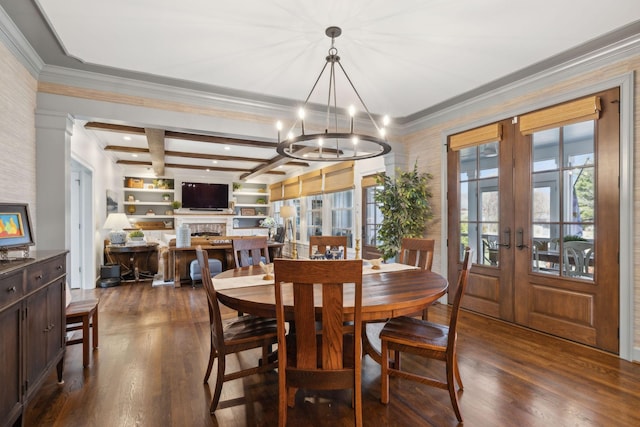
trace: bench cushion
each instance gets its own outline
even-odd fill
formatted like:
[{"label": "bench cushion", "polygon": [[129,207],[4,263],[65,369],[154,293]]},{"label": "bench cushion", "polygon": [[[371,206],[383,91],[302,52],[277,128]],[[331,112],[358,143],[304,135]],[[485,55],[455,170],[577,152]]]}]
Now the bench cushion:
[{"label": "bench cushion", "polygon": [[[190,264],[190,277],[192,281],[198,281],[202,279],[201,270],[197,260],[193,260]],[[223,271],[222,270],[222,264],[220,260],[216,259],[209,259],[209,267],[212,277]]]}]

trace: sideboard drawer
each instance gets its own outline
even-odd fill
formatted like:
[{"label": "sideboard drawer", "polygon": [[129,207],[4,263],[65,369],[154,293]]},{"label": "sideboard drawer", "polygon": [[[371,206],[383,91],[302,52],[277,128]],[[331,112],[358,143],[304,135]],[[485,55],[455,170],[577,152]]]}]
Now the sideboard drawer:
[{"label": "sideboard drawer", "polygon": [[7,306],[8,306],[22,298],[24,294],[24,289],[23,272],[21,271],[0,278],[0,310]]},{"label": "sideboard drawer", "polygon": [[61,256],[33,266],[30,266],[27,270],[27,293],[33,292],[45,284],[50,282],[56,278],[66,274],[66,260],[64,256]]}]

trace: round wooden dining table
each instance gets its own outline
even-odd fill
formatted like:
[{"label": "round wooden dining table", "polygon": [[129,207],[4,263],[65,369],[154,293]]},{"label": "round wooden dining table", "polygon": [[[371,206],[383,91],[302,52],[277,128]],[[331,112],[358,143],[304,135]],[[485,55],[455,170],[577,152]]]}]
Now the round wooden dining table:
[{"label": "round wooden dining table", "polygon": [[[363,274],[362,303],[362,321],[383,321],[389,318],[416,313],[426,308],[446,293],[448,285],[447,279],[435,272],[417,269],[409,269],[397,271],[384,271],[385,263],[379,272]],[[258,265],[225,271],[215,276],[214,283],[219,301],[224,305],[241,312],[266,317],[275,317],[275,291],[273,283],[253,286],[229,287],[220,287],[216,284],[224,284],[225,279],[234,279],[237,283],[237,278],[252,276],[263,276],[264,274]],[[353,320],[354,293],[345,289],[344,297],[345,321]],[[283,287],[283,295],[285,314],[292,311],[293,297],[290,287]],[[320,311],[321,301],[319,297],[316,305]],[[372,267],[363,265],[363,270]]]}]

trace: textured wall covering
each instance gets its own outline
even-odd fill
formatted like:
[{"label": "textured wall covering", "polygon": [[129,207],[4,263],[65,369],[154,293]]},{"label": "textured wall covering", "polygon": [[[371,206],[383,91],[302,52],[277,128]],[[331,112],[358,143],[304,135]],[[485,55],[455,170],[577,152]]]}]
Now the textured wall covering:
[{"label": "textured wall covering", "polygon": [[0,42],[0,100],[0,183],[0,202],[24,202],[29,203],[33,223],[35,224],[35,202],[36,198],[35,167],[35,135],[34,114],[36,102],[36,94],[37,82],[4,46]]},{"label": "textured wall covering", "polygon": [[[638,77],[640,70],[640,55],[630,59],[613,64],[555,84],[523,96],[509,97],[508,93],[502,93],[498,103],[493,107],[478,109],[461,115],[455,119],[444,121],[416,132],[406,137],[407,151],[410,155],[409,164],[417,160],[421,170],[433,173],[435,178],[433,182],[434,201],[437,205],[434,210],[436,223],[441,223],[440,213],[442,208],[441,204],[446,202],[441,193],[441,177],[439,173],[442,169],[442,148],[443,138],[450,129],[458,129],[465,126],[474,127],[486,120],[486,124],[497,117],[506,118],[501,112],[508,111],[526,111],[527,105],[536,105],[564,93],[568,93],[590,87],[602,81],[631,72],[635,72],[634,90],[635,94],[634,105],[634,182],[635,182],[633,200],[634,213],[640,211],[640,150],[640,91],[640,83]],[[636,245],[634,255],[634,276],[635,312],[634,327],[635,333],[634,346],[640,349],[640,246]],[[635,231],[634,241],[640,241],[640,217],[636,214],[633,218]],[[433,231],[431,238],[439,238],[440,226]]]}]

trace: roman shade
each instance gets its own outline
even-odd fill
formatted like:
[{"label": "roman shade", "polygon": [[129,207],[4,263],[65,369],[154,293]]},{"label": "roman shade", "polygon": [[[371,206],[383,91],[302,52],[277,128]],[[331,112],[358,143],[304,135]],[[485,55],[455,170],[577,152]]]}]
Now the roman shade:
[{"label": "roman shade", "polygon": [[601,109],[600,97],[595,96],[585,98],[526,114],[519,117],[520,126],[520,130],[523,135],[528,135],[540,131],[559,127],[588,120],[598,120]]},{"label": "roman shade", "polygon": [[364,176],[361,181],[361,187],[364,188],[368,187],[377,186],[377,173],[376,175],[372,175]]},{"label": "roman shade", "polygon": [[282,182],[278,182],[269,186],[270,200],[271,202],[278,201],[283,199],[283,184]]},{"label": "roman shade", "polygon": [[323,177],[322,170],[316,170],[300,176],[301,185],[301,189],[300,196],[308,196],[312,195],[321,194],[323,189],[322,185],[323,181]]},{"label": "roman shade", "polygon": [[283,181],[283,199],[291,199],[300,197],[300,192],[299,177],[294,177]]},{"label": "roman shade", "polygon": [[453,135],[449,137],[449,148],[454,151],[458,151],[470,147],[490,142],[499,141],[502,139],[502,127],[500,123],[494,123],[492,124],[473,129]]},{"label": "roman shade", "polygon": [[324,176],[324,193],[342,191],[354,188],[354,161],[349,161],[338,164],[322,169]]}]

